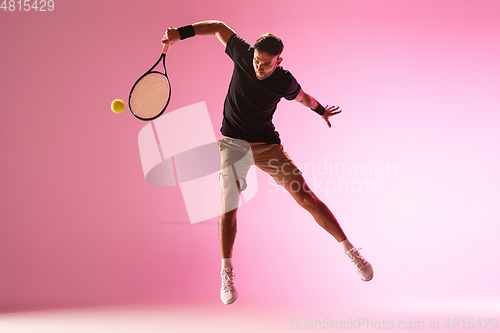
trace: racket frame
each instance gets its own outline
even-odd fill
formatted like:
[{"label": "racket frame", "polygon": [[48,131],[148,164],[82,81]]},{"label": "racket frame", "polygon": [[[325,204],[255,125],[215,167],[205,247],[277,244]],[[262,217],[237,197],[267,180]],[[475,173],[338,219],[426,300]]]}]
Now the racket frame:
[{"label": "racket frame", "polygon": [[[171,86],[167,74],[165,62],[166,54],[168,50],[170,44],[168,43],[164,45],[162,53],[160,57],[153,66],[136,81],[133,86],[129,94],[129,108],[132,114],[137,118],[144,121],[149,121],[153,120],[157,118],[163,114],[170,101],[171,95]],[[166,78],[168,85],[168,98],[166,103],[162,110],[158,114],[153,117],[146,118],[138,116],[132,109],[130,101],[131,101],[132,94],[135,88],[140,81],[146,76],[153,73],[162,75]],[[163,65],[164,73],[157,71],[153,70],[161,61]]]}]

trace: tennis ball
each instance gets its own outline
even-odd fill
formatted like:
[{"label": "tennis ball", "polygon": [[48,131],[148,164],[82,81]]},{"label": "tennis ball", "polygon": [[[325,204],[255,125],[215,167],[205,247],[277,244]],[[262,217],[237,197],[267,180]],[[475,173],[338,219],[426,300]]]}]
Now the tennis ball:
[{"label": "tennis ball", "polygon": [[111,108],[113,112],[118,114],[124,111],[125,106],[124,102],[120,99],[114,99],[111,104]]}]

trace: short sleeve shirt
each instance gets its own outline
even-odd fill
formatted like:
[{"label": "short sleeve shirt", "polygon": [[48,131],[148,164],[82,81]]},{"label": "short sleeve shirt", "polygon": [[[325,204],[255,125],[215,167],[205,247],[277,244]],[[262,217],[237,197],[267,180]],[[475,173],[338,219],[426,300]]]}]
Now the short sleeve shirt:
[{"label": "short sleeve shirt", "polygon": [[264,142],[274,144],[280,144],[280,139],[272,121],[278,103],[283,97],[288,100],[294,100],[300,92],[301,87],[291,73],[280,66],[267,78],[263,80],[257,79],[253,66],[254,48],[236,34],[229,39],[226,48],[226,52],[234,62],[234,67],[232,77],[224,105],[224,114],[221,133],[226,136],[251,142]]}]

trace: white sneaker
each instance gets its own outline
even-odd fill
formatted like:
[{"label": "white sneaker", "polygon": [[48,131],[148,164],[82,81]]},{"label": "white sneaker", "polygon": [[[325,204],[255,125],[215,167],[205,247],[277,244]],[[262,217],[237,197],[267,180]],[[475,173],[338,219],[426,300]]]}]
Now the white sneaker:
[{"label": "white sneaker", "polygon": [[364,258],[359,252],[360,249],[354,248],[353,248],[346,253],[349,258],[351,261],[356,267],[358,274],[363,281],[370,281],[373,277],[373,269],[371,264],[367,262]]},{"label": "white sneaker", "polygon": [[237,297],[237,292],[234,286],[234,276],[233,269],[227,268],[223,268],[221,271],[222,284],[220,293],[220,297],[223,303],[227,305],[232,303],[236,301]]}]

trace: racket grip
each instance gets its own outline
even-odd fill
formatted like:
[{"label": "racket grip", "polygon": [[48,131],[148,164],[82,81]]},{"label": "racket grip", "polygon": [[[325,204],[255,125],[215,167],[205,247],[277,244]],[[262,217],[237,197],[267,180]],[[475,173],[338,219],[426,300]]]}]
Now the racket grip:
[{"label": "racket grip", "polygon": [[165,43],[163,49],[162,53],[165,54],[167,53],[170,45],[170,41],[169,43]]}]

